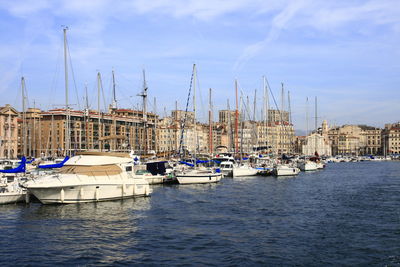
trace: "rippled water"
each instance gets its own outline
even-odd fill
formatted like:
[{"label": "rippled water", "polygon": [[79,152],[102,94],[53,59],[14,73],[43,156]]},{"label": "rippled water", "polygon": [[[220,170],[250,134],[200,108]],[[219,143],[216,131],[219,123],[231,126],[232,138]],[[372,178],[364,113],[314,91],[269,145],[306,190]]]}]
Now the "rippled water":
[{"label": "rippled water", "polygon": [[295,265],[318,266],[325,265],[400,266],[400,162],[331,163],[325,170],[301,174],[295,178],[254,177],[250,178],[223,178],[220,183],[210,185],[156,186],[151,197],[109,202],[46,206],[37,203],[0,206],[0,265],[46,265],[50,266],[69,265],[171,265],[218,266]]}]

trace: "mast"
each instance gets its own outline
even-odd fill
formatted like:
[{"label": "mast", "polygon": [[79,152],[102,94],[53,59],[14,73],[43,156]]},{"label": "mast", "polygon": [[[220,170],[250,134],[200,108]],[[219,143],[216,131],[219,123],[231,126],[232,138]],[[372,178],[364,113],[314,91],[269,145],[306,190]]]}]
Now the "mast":
[{"label": "mast", "polygon": [[255,89],[254,99],[253,106],[253,121],[256,121],[256,114],[257,98],[257,89]]},{"label": "mast", "polygon": [[102,135],[101,115],[100,108],[100,99],[101,81],[101,76],[99,71],[97,75],[98,94],[98,129],[98,138],[99,150],[102,151],[102,143],[101,139]]},{"label": "mast", "polygon": [[89,115],[90,111],[89,110],[89,106],[88,95],[87,84],[85,84],[85,118],[85,142],[86,140],[85,148],[88,149],[89,149],[89,142],[88,129],[89,119],[90,121]]},{"label": "mast", "polygon": [[308,97],[306,97],[306,136],[310,135],[309,134],[309,120],[308,105]]},{"label": "mast", "polygon": [[[265,145],[268,146],[268,137],[267,139],[268,131],[268,88],[266,85],[266,79],[264,75],[263,78],[263,83],[264,101],[264,121],[265,129],[264,133]],[[267,150],[268,152],[268,149]]]},{"label": "mast", "polygon": [[235,78],[235,88],[236,102],[235,119],[235,152],[237,155],[238,151],[238,121],[239,117],[238,106],[238,90],[237,81]]},{"label": "mast", "polygon": [[146,82],[145,71],[143,68],[143,90],[141,94],[139,94],[143,99],[143,110],[142,108],[143,116],[143,135],[144,153],[148,154],[147,153],[148,147],[147,141],[148,143],[147,132],[147,92],[148,88]]},{"label": "mast", "polygon": [[317,108],[317,96],[315,96],[315,152],[318,153],[317,142],[318,132],[318,128],[316,127],[318,127],[317,123],[318,125]]},{"label": "mast", "polygon": [[111,139],[111,145],[112,143],[111,149],[115,151],[117,148],[117,140],[116,138],[117,132],[116,115],[114,111],[117,109],[116,91],[115,88],[116,87],[115,80],[114,70],[112,70],[112,79],[113,85],[112,96],[113,98],[111,108],[112,112],[113,124],[113,129],[115,137]]},{"label": "mast", "polygon": [[[281,112],[285,111],[284,110],[284,84],[282,81],[281,86]],[[282,118],[281,119],[282,121]]]},{"label": "mast", "polygon": [[68,72],[67,51],[67,31],[68,27],[64,27],[63,29],[64,39],[64,61],[65,81],[65,92],[66,112],[66,117],[65,138],[65,150],[64,152],[65,156],[71,155],[70,154],[70,114],[69,105],[68,84]]},{"label": "mast", "polygon": [[233,138],[232,123],[231,112],[230,108],[229,99],[227,99],[227,103],[228,117],[228,125],[227,129],[228,137],[228,152],[231,151],[232,151],[233,142]]},{"label": "mast", "polygon": [[290,91],[288,91],[288,112],[289,114],[288,119],[290,125],[292,123],[291,110]]},{"label": "mast", "polygon": [[209,92],[209,153],[212,154],[213,152],[213,127],[212,122],[213,124],[212,115],[212,90],[210,87]]},{"label": "mast", "polygon": [[23,152],[22,150],[23,156],[26,156],[27,154],[27,138],[26,119],[26,109],[25,102],[26,104],[25,93],[25,80],[23,76],[21,79],[21,83],[22,101],[22,124],[23,142]]},{"label": "mast", "polygon": [[[288,89],[288,117],[289,127],[292,123],[291,109],[290,96],[290,92]],[[289,134],[286,136],[289,138],[288,143],[288,152],[292,152],[292,147],[293,149],[292,143],[293,137],[292,139],[292,134]],[[288,133],[289,133],[289,129],[291,128],[288,128]],[[290,133],[292,133],[291,130]]]},{"label": "mast", "polygon": [[116,91],[115,77],[114,70],[112,70],[112,80],[113,84],[112,91],[112,109],[116,109],[117,108]]},{"label": "mast", "polygon": [[7,158],[12,158],[10,154],[11,152],[11,147],[12,143],[11,134],[11,107],[9,107],[8,124],[8,134],[7,151]]},{"label": "mast", "polygon": [[156,112],[157,114],[157,108],[156,97],[154,97],[154,130],[153,137],[154,143],[153,141],[154,147],[154,149],[156,153],[158,152],[157,149],[157,117]]},{"label": "mast", "polygon": [[195,168],[197,165],[197,143],[197,131],[196,126],[197,128],[196,117],[196,85],[197,79],[196,64],[193,64],[193,103],[194,121],[194,137],[195,141],[194,143],[195,145],[194,152]]}]

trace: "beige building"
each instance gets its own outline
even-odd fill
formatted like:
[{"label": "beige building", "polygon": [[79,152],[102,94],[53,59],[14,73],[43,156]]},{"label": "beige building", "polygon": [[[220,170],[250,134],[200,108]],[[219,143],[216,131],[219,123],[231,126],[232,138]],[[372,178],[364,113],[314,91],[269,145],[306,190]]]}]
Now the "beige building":
[{"label": "beige building", "polygon": [[281,122],[281,121],[285,122],[289,122],[289,112],[287,111],[283,111],[279,110],[269,109],[268,112],[268,121],[271,122]]},{"label": "beige building", "polygon": [[[230,124],[234,125],[236,115],[236,111],[234,110],[219,110],[219,123],[223,124],[227,124],[232,123]],[[240,116],[240,112],[238,112],[238,116]]]},{"label": "beige building", "polygon": [[[154,114],[148,112],[146,122],[141,111],[125,109],[116,109],[109,113],[100,113],[93,111],[81,111],[60,109],[56,109],[43,112],[37,109],[29,109],[26,113],[25,118],[21,120],[19,150],[20,154],[35,157],[46,157],[50,156],[55,157],[65,155],[65,151],[68,150],[68,154],[79,151],[89,150],[114,151],[134,151],[142,154],[156,149],[155,122],[157,118]],[[69,131],[66,131],[66,125],[67,117],[70,117]],[[26,135],[23,134],[24,123],[26,126]],[[68,142],[66,137],[68,133],[70,137]],[[22,137],[27,135],[27,139]]]},{"label": "beige building", "polygon": [[269,147],[268,152],[279,154],[285,153],[286,154],[291,154],[295,152],[295,142],[294,129],[293,125],[287,122],[281,122],[277,121],[268,123],[268,125],[262,122],[257,122],[257,142],[259,147]]},{"label": "beige building", "polygon": [[336,127],[329,129],[328,136],[331,143],[333,155],[352,155],[359,156],[357,155],[380,154],[381,152],[381,136],[382,130],[378,128],[364,125],[344,125],[340,127]]},{"label": "beige building", "polygon": [[400,122],[396,123],[390,124],[385,124],[385,127],[382,134],[384,142],[383,143],[383,150],[382,150],[384,154],[400,154]]},{"label": "beige building", "polygon": [[17,158],[18,150],[18,112],[14,108],[7,104],[6,106],[0,108],[0,158]]}]

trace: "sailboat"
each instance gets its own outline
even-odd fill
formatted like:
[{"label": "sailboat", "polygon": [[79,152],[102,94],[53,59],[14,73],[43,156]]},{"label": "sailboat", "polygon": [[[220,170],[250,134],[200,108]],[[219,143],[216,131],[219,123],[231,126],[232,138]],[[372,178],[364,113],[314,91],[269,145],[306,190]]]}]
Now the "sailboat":
[{"label": "sailboat", "polygon": [[[197,146],[196,122],[196,64],[194,64],[193,67],[193,98],[194,123],[194,131],[195,141],[194,156],[195,160],[194,161],[193,168],[183,170],[176,174],[176,178],[179,184],[191,184],[214,183],[219,182],[222,177],[221,173],[214,172],[214,170],[209,169],[205,168],[199,169],[197,166],[196,154]],[[189,97],[190,95],[190,88],[189,90]],[[183,139],[183,133],[181,137]]]},{"label": "sailboat", "polygon": [[[300,170],[299,168],[290,163],[288,158],[283,153],[281,158],[282,162],[278,164],[274,167],[273,174],[273,175],[278,176],[294,176],[299,174]],[[282,113],[284,110],[284,85],[282,82],[282,102],[280,111],[279,111],[281,119],[281,125],[282,129],[280,132],[284,131],[284,126]]]}]

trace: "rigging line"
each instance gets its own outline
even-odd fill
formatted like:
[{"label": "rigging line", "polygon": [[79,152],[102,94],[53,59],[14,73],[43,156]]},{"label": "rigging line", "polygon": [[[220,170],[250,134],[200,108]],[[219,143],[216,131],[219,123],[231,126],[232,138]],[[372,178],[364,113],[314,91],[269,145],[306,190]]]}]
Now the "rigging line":
[{"label": "rigging line", "polygon": [[283,115],[280,109],[279,109],[276,101],[270,86],[269,83],[268,79],[266,77],[266,83],[268,87],[270,92],[273,99],[274,105],[275,103],[276,108],[279,113],[281,121],[282,128],[284,133],[288,135],[288,131],[285,126],[284,128],[283,121]]},{"label": "rigging line", "polygon": [[101,90],[103,101],[104,107],[104,111],[107,111],[107,109],[105,97],[103,85],[101,75],[100,78],[100,84]]},{"label": "rigging line", "polygon": [[75,78],[73,66],[71,57],[69,47],[68,40],[66,40],[67,47],[68,53],[70,64],[71,72],[74,84],[76,96],[78,105],[78,109],[81,110],[81,108],[80,104],[78,91]]},{"label": "rigging line", "polygon": [[[193,81],[195,68],[195,65],[193,65],[193,69],[190,81],[189,91],[187,99],[185,112],[184,119],[182,122],[181,127],[181,135],[179,147],[179,151],[178,152],[180,157],[181,154],[183,143],[184,130],[186,123],[188,109],[190,98]],[[194,119],[196,119],[195,117]],[[177,110],[176,111],[177,113]]]},{"label": "rigging line", "polygon": [[[244,100],[243,93],[242,89],[241,92],[241,105],[243,105],[245,113],[246,112],[247,112],[248,120],[251,121],[251,115],[249,111],[249,107],[248,106]],[[257,132],[255,128],[253,127],[251,127],[252,131],[251,129],[252,134],[254,134],[254,136],[257,136]],[[244,115],[244,121],[246,118],[246,114],[242,114]]]}]

